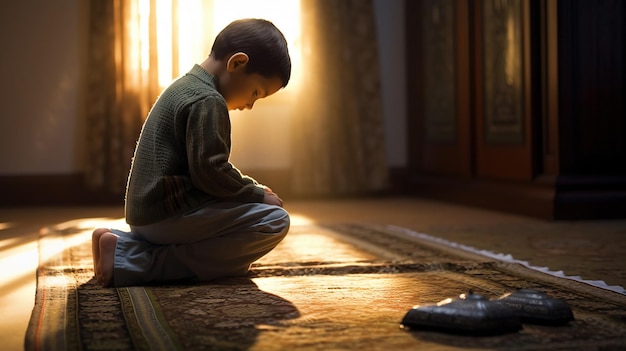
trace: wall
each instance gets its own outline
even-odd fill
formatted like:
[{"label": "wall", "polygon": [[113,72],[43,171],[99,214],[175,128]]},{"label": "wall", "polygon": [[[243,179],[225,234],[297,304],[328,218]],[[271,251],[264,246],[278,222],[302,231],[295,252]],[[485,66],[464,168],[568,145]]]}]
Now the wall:
[{"label": "wall", "polygon": [[80,90],[81,74],[81,48],[85,48],[84,34],[86,25],[81,14],[84,9],[81,0],[46,1],[42,0],[21,0],[2,3],[0,13],[0,46],[3,52],[0,63],[0,175],[47,174],[74,173],[80,166],[80,148],[78,143],[79,109],[82,94]]},{"label": "wall", "polygon": [[[82,86],[84,71],[88,9],[85,0],[21,0],[2,3],[0,13],[0,46],[5,54],[0,57],[0,163],[0,176],[79,174],[82,168],[81,112]],[[375,0],[379,38],[388,162],[393,168],[406,165],[405,144],[405,111],[403,1]],[[234,145],[234,158],[241,169],[284,169],[289,167],[289,149],[288,138],[267,140],[258,130],[262,127],[276,134],[288,131],[290,109],[279,102],[282,107],[275,109],[264,108],[262,102],[257,106],[259,119],[245,114],[233,115],[233,132],[238,135]]]}]

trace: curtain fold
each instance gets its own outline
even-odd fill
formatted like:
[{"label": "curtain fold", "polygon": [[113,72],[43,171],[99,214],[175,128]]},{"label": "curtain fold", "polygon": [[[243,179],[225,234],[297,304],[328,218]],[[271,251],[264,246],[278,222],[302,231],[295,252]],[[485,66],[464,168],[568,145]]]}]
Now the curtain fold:
[{"label": "curtain fold", "polygon": [[354,195],[373,193],[386,189],[388,182],[388,170],[385,150],[376,28],[372,1],[356,0],[301,0],[303,79],[299,93],[297,115],[293,116],[293,158],[292,163],[293,181],[292,186],[294,194],[309,196]]},{"label": "curtain fold", "polygon": [[[144,119],[159,92],[156,47],[156,20],[149,20],[147,41],[136,37],[140,34],[139,2],[135,0],[90,0],[90,18],[89,47],[85,117],[86,121],[86,154],[85,176],[87,185],[92,189],[119,194],[124,192],[131,160],[136,142]],[[149,45],[149,57],[142,57],[142,45]],[[150,0],[153,6],[156,0]]]}]

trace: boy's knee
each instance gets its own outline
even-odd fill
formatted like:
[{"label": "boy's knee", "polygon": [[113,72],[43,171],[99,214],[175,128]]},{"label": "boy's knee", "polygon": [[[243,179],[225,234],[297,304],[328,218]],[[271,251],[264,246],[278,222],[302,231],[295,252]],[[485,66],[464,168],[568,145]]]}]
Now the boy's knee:
[{"label": "boy's knee", "polygon": [[286,234],[290,226],[290,217],[288,212],[281,207],[273,206],[271,215],[269,216],[270,221],[269,221],[272,228],[272,232],[279,234]]},{"label": "boy's knee", "polygon": [[282,225],[285,229],[285,230],[289,228],[290,224],[290,217],[288,212],[282,208],[278,207],[277,210],[278,211],[279,219]]}]

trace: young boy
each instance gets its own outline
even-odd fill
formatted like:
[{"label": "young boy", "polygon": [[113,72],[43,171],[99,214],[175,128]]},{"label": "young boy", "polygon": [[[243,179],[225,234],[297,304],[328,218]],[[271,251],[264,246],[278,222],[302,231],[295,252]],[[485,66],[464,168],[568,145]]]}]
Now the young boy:
[{"label": "young boy", "polygon": [[126,190],[125,215],[131,232],[102,228],[93,231],[92,242],[95,277],[102,286],[127,286],[181,280],[205,281],[221,277],[246,275],[251,263],[268,253],[284,238],[289,228],[289,214],[282,208],[283,202],[271,189],[240,173],[229,161],[231,144],[229,110],[251,109],[257,100],[271,95],[287,85],[290,77],[291,63],[284,35],[270,22],[258,19],[244,19],[229,24],[216,38],[209,56],[201,65],[195,65],[189,73],[173,82],[158,98],[145,121],[135,152]]}]

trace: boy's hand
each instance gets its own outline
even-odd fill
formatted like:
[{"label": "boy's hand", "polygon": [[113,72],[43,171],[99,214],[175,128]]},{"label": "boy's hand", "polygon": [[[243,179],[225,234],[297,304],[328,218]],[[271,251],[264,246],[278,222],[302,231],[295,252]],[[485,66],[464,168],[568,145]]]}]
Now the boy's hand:
[{"label": "boy's hand", "polygon": [[263,202],[267,204],[283,207],[283,201],[278,196],[278,195],[273,192],[270,188],[266,187],[265,189],[264,200]]}]

